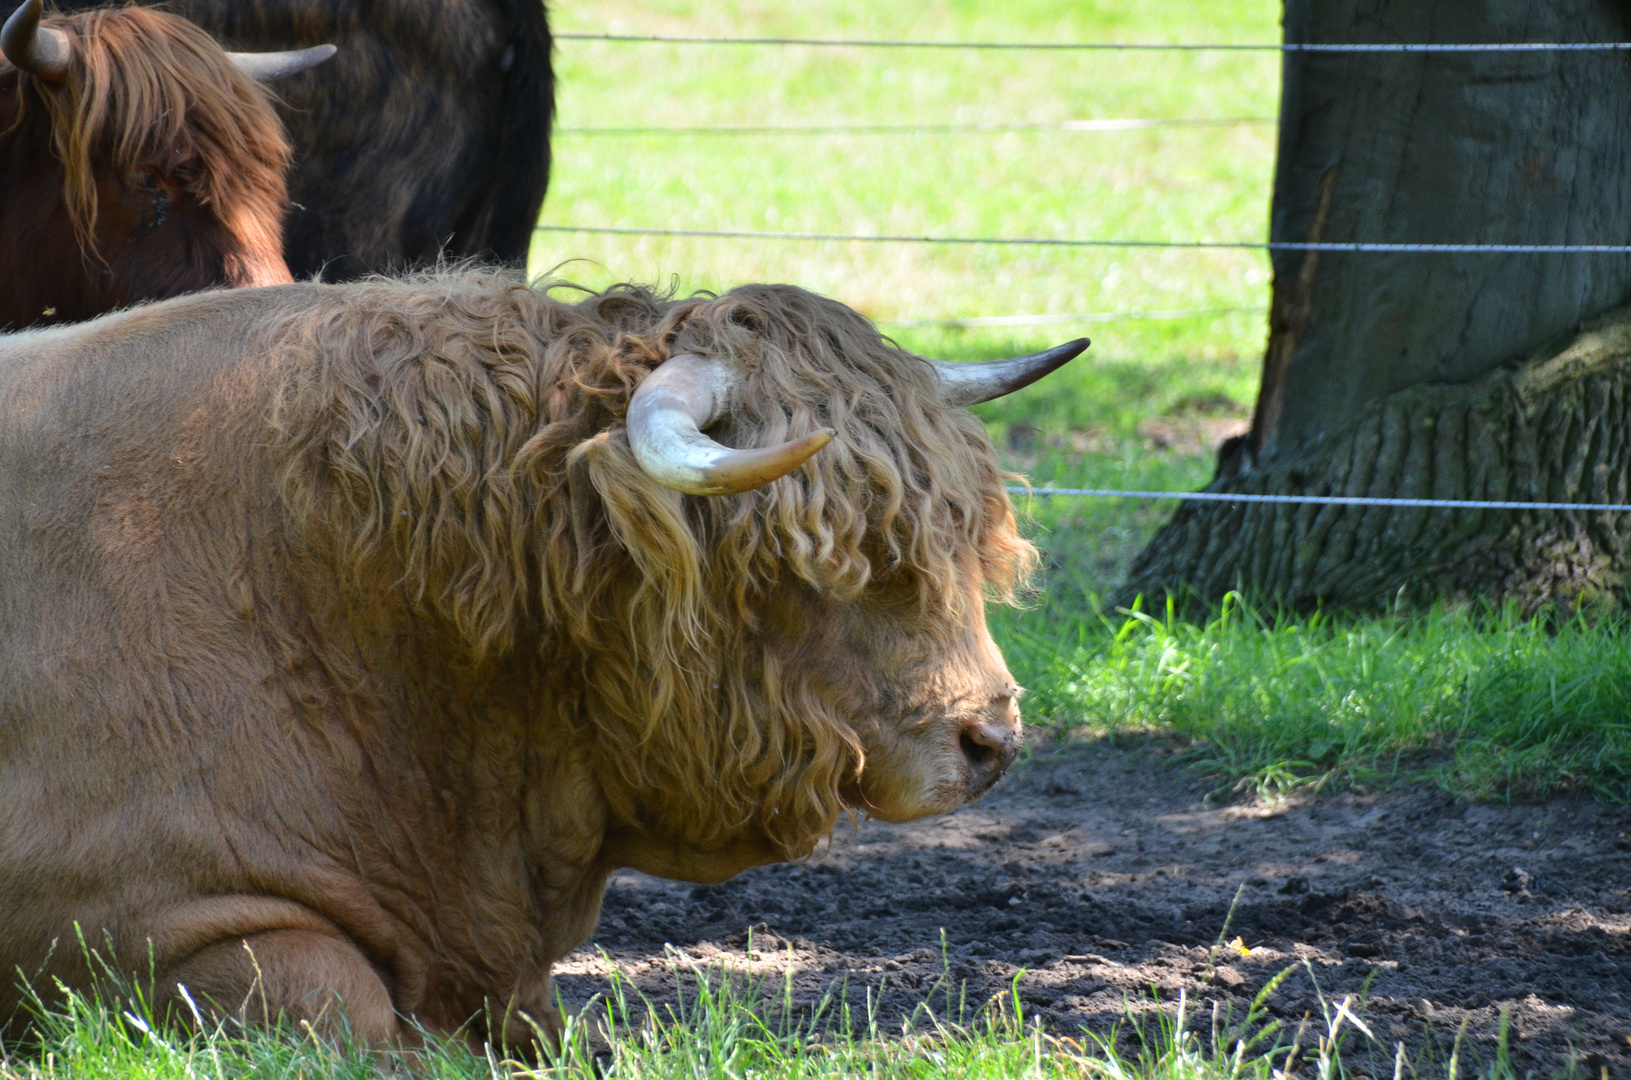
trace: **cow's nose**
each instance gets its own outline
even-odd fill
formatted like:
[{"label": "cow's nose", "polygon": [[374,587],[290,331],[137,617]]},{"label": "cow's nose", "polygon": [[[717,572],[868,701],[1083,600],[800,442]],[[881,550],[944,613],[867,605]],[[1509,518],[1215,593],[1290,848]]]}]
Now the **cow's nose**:
[{"label": "cow's nose", "polygon": [[967,798],[972,799],[987,791],[1007,769],[1018,754],[1022,741],[1017,709],[1010,701],[1006,707],[996,710],[1000,719],[984,718],[967,723],[960,731],[959,743],[969,769]]}]

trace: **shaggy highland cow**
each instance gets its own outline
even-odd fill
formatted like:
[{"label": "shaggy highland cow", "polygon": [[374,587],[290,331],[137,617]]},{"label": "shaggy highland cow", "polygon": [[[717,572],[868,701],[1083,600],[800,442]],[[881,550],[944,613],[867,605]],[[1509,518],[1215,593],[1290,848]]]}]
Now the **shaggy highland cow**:
[{"label": "shaggy highland cow", "polygon": [[41,0],[27,0],[6,22],[0,37],[0,302],[0,329],[84,320],[121,306],[219,286],[276,284],[291,281],[280,247],[289,150],[281,127],[258,81],[292,73],[332,56],[332,45],[291,54],[229,54],[200,29],[174,16],[134,7],[41,20]]},{"label": "shaggy highland cow", "polygon": [[[163,7],[195,23],[236,48],[289,49],[333,41],[342,51],[331,64],[279,85],[278,110],[297,153],[289,182],[294,207],[284,230],[285,257],[296,278],[320,273],[330,281],[428,264],[445,255],[524,265],[548,181],[553,97],[551,41],[542,0],[164,0]],[[58,0],[65,9],[85,8],[103,0]]]},{"label": "shaggy highland cow", "polygon": [[[939,365],[899,350],[851,309],[787,285],[672,301],[628,286],[568,303],[501,275],[459,272],[406,280],[213,292],[0,341],[0,815],[0,968],[26,973],[42,991],[91,981],[76,935],[107,948],[170,1009],[184,1000],[250,1018],[331,1022],[342,1007],[356,1037],[388,1042],[409,1036],[406,1022],[529,1044],[528,1017],[556,1025],[550,967],[591,934],[608,873],[619,866],[705,883],[809,853],[847,811],[898,821],[951,810],[989,789],[1020,747],[1019,692],[986,628],[983,606],[1020,588],[1035,553],[1016,531],[1001,469],[981,423],[961,407],[1024,385],[1078,354],[1087,342],[990,365]],[[17,982],[0,980],[0,1016],[18,1003]]]}]

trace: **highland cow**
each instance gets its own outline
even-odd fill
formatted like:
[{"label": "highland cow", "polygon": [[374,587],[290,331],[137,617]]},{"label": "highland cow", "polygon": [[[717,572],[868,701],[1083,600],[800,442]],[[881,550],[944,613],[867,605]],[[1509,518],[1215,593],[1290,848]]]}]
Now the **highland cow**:
[{"label": "highland cow", "polygon": [[[332,1022],[342,1009],[358,1039],[389,1043],[412,1036],[409,1023],[523,1044],[557,1024],[550,968],[592,932],[608,873],[619,866],[703,883],[809,853],[847,812],[900,821],[951,810],[989,789],[1020,748],[1019,691],[985,625],[984,604],[1015,595],[1032,564],[983,425],[962,407],[1028,384],[1080,352],[1085,340],[1012,361],[942,365],[902,352],[852,309],[789,286],[758,286],[676,300],[624,286],[570,303],[502,274],[466,270],[408,279],[205,293],[0,341],[0,840],[0,966],[47,990],[91,981],[78,939],[104,950],[184,1021],[195,1005],[258,1020]],[[0,1015],[19,1000],[4,979]]]},{"label": "highland cow", "polygon": [[[332,41],[342,50],[331,64],[280,84],[278,110],[296,150],[289,188],[294,205],[284,232],[285,257],[296,278],[321,273],[327,280],[346,280],[372,272],[394,272],[442,258],[479,258],[523,267],[548,183],[553,105],[552,44],[542,0],[163,0],[163,6],[240,49],[290,49]],[[89,6],[101,0],[58,0],[66,10]]]},{"label": "highland cow", "polygon": [[329,57],[332,46],[293,54],[227,54],[205,32],[174,16],[139,8],[102,10],[42,20],[40,0],[28,0],[5,22],[0,60],[0,329],[82,320],[126,305],[219,286],[277,284],[292,280],[280,248],[290,148],[259,80],[289,74]]}]

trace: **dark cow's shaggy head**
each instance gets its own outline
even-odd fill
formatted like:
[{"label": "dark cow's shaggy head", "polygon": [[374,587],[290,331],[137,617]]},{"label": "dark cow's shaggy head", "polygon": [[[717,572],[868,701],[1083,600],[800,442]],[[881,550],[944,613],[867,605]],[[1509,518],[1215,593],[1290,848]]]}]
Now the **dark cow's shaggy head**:
[{"label": "dark cow's shaggy head", "polygon": [[9,62],[0,63],[0,328],[85,319],[119,306],[211,287],[270,284],[290,281],[280,248],[290,147],[258,77],[272,77],[327,57],[332,49],[291,56],[232,56],[196,26],[171,15],[137,6],[40,19],[39,0],[29,0],[6,24],[4,47]]},{"label": "dark cow's shaggy head", "polygon": [[[290,464],[285,487],[300,520],[334,521],[359,575],[395,595],[405,587],[475,664],[536,652],[564,686],[538,705],[552,714],[541,730],[584,733],[598,784],[621,831],[611,858],[681,877],[724,876],[740,866],[688,864],[675,851],[718,851],[747,836],[764,845],[765,857],[802,857],[848,807],[896,821],[954,808],[992,784],[1019,747],[1018,691],[985,627],[984,602],[1011,599],[1034,563],[1035,551],[1017,532],[1002,473],[981,422],[959,406],[1039,376],[1080,351],[1083,341],[994,372],[983,365],[935,365],[899,349],[852,309],[790,286],[754,286],[676,301],[625,286],[574,304],[478,275],[448,275],[414,289],[384,282],[346,292],[346,311],[297,316],[275,335],[301,357],[277,412]],[[741,492],[722,498],[675,491],[665,453],[662,414],[685,413],[685,380],[723,371],[725,382],[703,387],[717,398],[666,432],[714,471],[690,489]],[[762,471],[744,482],[729,477],[739,458]]]}]

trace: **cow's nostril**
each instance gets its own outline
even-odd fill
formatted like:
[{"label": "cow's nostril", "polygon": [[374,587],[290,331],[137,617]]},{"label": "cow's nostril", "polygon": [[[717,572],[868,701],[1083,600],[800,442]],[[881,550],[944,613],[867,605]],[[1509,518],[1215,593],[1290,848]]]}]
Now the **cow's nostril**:
[{"label": "cow's nostril", "polygon": [[984,766],[1000,753],[997,748],[979,740],[974,727],[964,727],[960,733],[959,741],[966,758],[975,766]]}]

